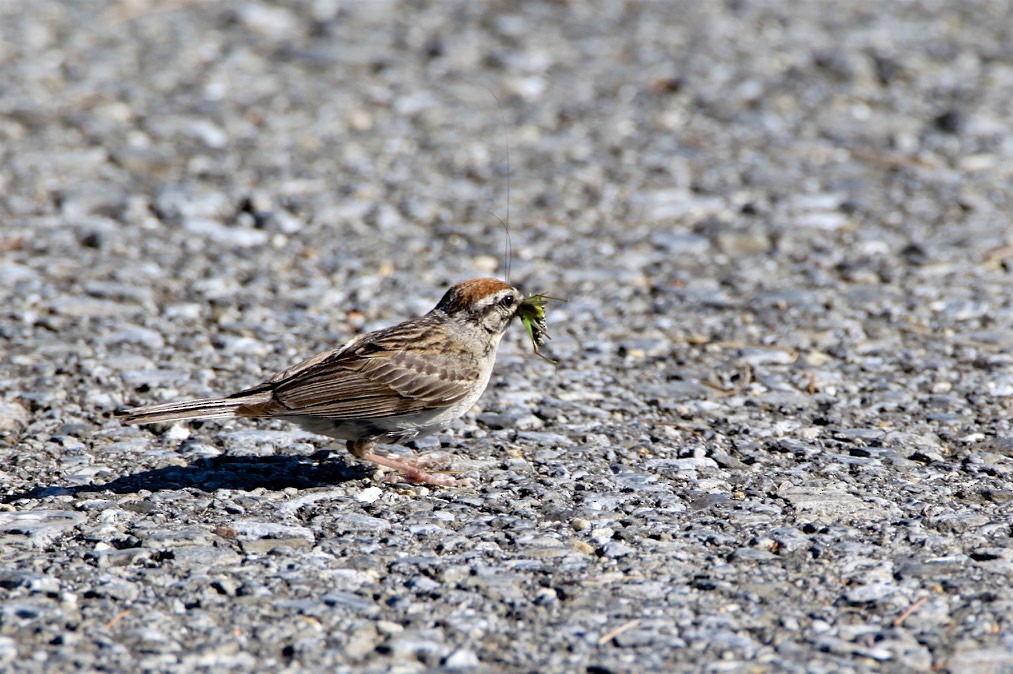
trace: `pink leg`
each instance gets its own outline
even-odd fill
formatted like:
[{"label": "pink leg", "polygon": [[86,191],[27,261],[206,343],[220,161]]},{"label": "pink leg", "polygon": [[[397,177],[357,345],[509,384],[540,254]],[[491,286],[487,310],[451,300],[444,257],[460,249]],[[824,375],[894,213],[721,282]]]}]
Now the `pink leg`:
[{"label": "pink leg", "polygon": [[425,457],[415,457],[403,459],[373,452],[376,443],[372,441],[350,441],[346,444],[350,452],[359,459],[370,462],[396,470],[411,481],[440,486],[452,486],[459,483],[454,478],[448,475],[428,472],[425,468],[433,467],[434,461]]}]

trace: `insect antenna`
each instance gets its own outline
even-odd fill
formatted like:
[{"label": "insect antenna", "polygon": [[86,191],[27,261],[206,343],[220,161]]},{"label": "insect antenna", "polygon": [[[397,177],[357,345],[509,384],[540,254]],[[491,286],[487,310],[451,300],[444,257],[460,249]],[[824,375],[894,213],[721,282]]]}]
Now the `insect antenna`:
[{"label": "insect antenna", "polygon": [[505,281],[509,284],[511,271],[512,255],[512,244],[509,225],[510,221],[511,189],[511,174],[509,133],[502,104],[499,98],[492,88],[482,85],[492,96],[497,104],[500,114],[504,140],[505,160],[507,172],[506,181],[506,217],[505,221],[493,212],[489,212],[502,224],[505,234],[504,259]]}]

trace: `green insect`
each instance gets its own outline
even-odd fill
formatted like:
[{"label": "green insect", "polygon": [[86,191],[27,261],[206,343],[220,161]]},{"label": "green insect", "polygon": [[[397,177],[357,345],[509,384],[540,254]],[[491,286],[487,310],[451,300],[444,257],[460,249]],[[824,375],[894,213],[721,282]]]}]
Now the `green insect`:
[{"label": "green insect", "polygon": [[548,338],[544,307],[547,300],[567,301],[562,299],[540,294],[536,294],[525,299],[519,306],[517,314],[529,335],[532,342],[534,353],[548,362],[556,365],[555,361],[541,354],[540,348]]}]

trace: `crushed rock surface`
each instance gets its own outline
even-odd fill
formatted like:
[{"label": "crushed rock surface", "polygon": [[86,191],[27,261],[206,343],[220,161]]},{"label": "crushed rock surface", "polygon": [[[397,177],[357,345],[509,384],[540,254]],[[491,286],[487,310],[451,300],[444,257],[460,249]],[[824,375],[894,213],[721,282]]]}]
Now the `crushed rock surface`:
[{"label": "crushed rock surface", "polygon": [[[1013,24],[1007,2],[738,2],[198,2],[42,0],[0,3],[0,669],[4,672],[637,672],[1013,672],[1013,195]],[[469,488],[389,485],[330,441],[280,423],[227,421],[125,428],[112,415],[118,407],[232,392],[356,334],[427,311],[456,280],[505,272],[502,255],[509,183],[512,282],[570,300],[547,307],[554,367],[532,356],[519,327],[503,343],[493,383],[473,413],[415,450],[451,452]]]}]

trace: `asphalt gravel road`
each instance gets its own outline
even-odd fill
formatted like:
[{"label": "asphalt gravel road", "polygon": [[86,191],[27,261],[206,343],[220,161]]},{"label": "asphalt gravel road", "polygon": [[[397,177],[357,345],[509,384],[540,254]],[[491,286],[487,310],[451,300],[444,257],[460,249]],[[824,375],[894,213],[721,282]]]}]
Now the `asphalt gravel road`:
[{"label": "asphalt gravel road", "polygon": [[[8,0],[0,7],[0,670],[4,672],[786,672],[1013,673],[1013,195],[1013,10],[1007,1],[907,2],[644,1],[422,2],[310,0],[289,2]],[[443,488],[387,484],[334,443],[279,422],[226,421],[127,428],[112,417],[118,407],[232,392],[363,331],[427,311],[454,281],[505,272],[503,226],[509,212],[513,282],[570,300],[548,306],[551,365],[534,357],[519,325],[506,337],[490,390],[451,432],[420,441],[414,451],[446,450],[473,487]]]}]

